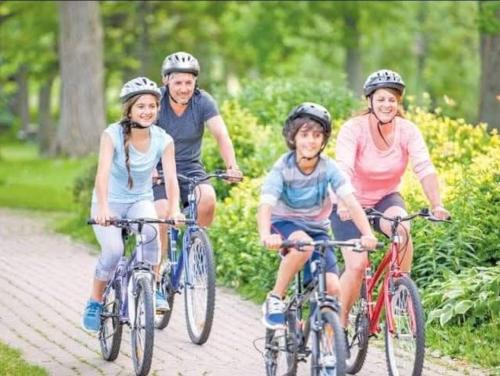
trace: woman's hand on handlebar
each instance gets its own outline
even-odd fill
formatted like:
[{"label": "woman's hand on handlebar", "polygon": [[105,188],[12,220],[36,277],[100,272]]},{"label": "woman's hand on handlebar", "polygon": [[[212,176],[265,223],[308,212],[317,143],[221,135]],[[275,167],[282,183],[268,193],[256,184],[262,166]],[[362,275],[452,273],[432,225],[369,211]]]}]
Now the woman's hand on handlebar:
[{"label": "woman's hand on handlebar", "polygon": [[432,208],[432,215],[436,218],[440,220],[446,220],[450,218],[450,214],[443,206],[437,205]]}]

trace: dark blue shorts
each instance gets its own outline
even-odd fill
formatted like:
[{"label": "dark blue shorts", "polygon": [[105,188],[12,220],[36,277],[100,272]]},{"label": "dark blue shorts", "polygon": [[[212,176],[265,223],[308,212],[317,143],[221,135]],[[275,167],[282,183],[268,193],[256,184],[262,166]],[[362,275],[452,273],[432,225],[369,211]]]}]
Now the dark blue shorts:
[{"label": "dark blue shorts", "polygon": [[[288,239],[290,235],[294,232],[299,231],[305,231],[295,223],[288,221],[277,221],[272,224],[272,233],[279,234],[283,237],[284,240]],[[334,273],[338,274],[336,259],[333,249],[330,246],[325,253],[326,259],[326,271],[330,273]],[[312,260],[319,259],[320,256],[314,251],[311,257],[304,266],[304,276],[303,274],[304,283],[307,283],[311,278],[310,264]],[[318,232],[313,234],[307,233],[313,240],[329,240],[330,236],[325,232],[322,233]]]},{"label": "dark blue shorts", "polygon": [[[206,177],[207,174],[204,168],[201,164],[193,163],[188,166],[177,166],[177,173],[190,177]],[[178,182],[180,191],[180,196],[181,202],[184,207],[188,205],[189,185],[188,181],[180,180],[178,178]],[[160,184],[154,184],[153,189],[154,201],[163,199],[167,199],[165,188],[165,184],[164,183]],[[211,184],[207,181],[202,184]]]},{"label": "dark blue shorts", "polygon": [[[330,217],[331,225],[335,240],[340,241],[346,241],[352,239],[359,239],[362,235],[352,220],[342,221],[337,213],[337,206],[334,205]],[[404,201],[400,193],[394,192],[382,198],[374,207],[378,211],[382,212],[382,213],[390,207],[397,206],[406,210]],[[373,228],[378,232],[382,233],[380,226],[379,218],[375,218],[372,223]]]}]

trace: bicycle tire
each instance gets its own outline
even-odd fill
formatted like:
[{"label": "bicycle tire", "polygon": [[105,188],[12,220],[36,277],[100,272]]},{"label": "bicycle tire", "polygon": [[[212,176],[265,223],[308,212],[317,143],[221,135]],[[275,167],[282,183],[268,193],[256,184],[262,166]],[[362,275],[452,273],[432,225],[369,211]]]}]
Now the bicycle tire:
[{"label": "bicycle tire", "polygon": [[346,345],[348,348],[350,353],[350,357],[346,359],[346,372],[349,374],[355,374],[359,372],[363,366],[367,356],[369,336],[369,323],[367,307],[367,295],[364,281],[361,287],[360,294],[358,298],[352,307],[349,313],[349,321],[347,341]]},{"label": "bicycle tire", "polygon": [[327,308],[323,308],[320,313],[320,319],[321,321],[319,330],[314,330],[312,324],[310,333],[312,346],[311,359],[311,375],[318,376],[329,375],[344,376],[346,371],[346,345],[343,330],[337,313],[331,309]]},{"label": "bicycle tire", "polygon": [[169,306],[169,309],[165,311],[155,311],[155,328],[161,330],[165,329],[168,325],[173,311],[175,293],[170,287],[170,276],[167,270],[164,270],[162,274],[160,288],[162,288],[167,301]]},{"label": "bicycle tire", "polygon": [[113,281],[103,298],[103,311],[101,315],[101,328],[98,335],[102,356],[104,360],[110,361],[114,361],[118,356],[121,344],[122,332],[123,328],[119,317],[120,313],[121,291],[120,285],[117,281]]},{"label": "bicycle tire", "polygon": [[[385,333],[385,342],[386,358],[389,376],[398,376],[404,374],[409,374],[413,376],[419,376],[422,374],[425,349],[425,333],[423,309],[417,288],[414,282],[408,276],[404,276],[394,281],[394,293],[390,297],[390,305],[385,310],[391,310],[394,320],[394,327],[395,333],[390,333],[386,314]],[[397,345],[403,345],[402,351],[396,351]]]},{"label": "bicycle tire", "polygon": [[186,282],[184,287],[185,297],[185,313],[188,333],[190,338],[193,343],[200,345],[207,341],[211,330],[214,316],[215,300],[215,269],[213,251],[206,233],[202,228],[191,235],[188,252],[187,266],[188,270],[185,276],[191,280]]},{"label": "bicycle tire", "polygon": [[266,376],[292,376],[296,375],[297,369],[297,360],[296,353],[297,345],[294,336],[290,331],[288,325],[285,330],[276,330],[266,329],[266,350],[264,355],[266,371]]},{"label": "bicycle tire", "polygon": [[150,282],[147,278],[142,278],[140,276],[136,282],[135,291],[135,310],[134,321],[132,324],[131,337],[132,357],[134,365],[135,373],[142,376],[148,374],[152,363],[154,340],[154,310],[152,290]]}]

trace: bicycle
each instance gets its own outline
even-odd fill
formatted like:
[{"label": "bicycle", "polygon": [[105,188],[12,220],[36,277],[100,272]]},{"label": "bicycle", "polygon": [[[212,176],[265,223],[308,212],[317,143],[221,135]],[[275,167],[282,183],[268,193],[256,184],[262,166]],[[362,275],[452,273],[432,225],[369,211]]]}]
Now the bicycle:
[{"label": "bicycle", "polygon": [[[326,263],[325,252],[331,247],[338,247],[345,246],[360,249],[361,245],[357,242],[342,242],[329,240],[311,241],[288,241],[283,242],[281,248],[294,248],[300,250],[306,246],[314,246],[314,253],[320,257],[307,262],[305,268],[309,267],[311,271],[311,278],[309,282],[304,281],[304,268],[296,274],[292,289],[293,293],[285,301],[285,328],[282,335],[278,330],[266,329],[265,344],[265,363],[267,376],[284,375],[296,375],[298,362],[305,362],[308,356],[311,355],[311,375],[345,375],[346,348],[344,332],[339,320],[340,308],[336,298],[326,294]],[[303,318],[308,304],[308,317],[304,322]],[[309,346],[309,335],[311,342]]]},{"label": "bicycle", "polygon": [[[122,237],[125,247],[129,244],[130,237],[135,236],[135,245],[129,257],[125,250],[111,278],[107,283],[103,295],[103,310],[101,314],[101,323],[98,335],[102,357],[108,361],[114,361],[118,356],[121,344],[123,325],[129,325],[131,332],[132,358],[136,375],[145,375],[149,373],[152,361],[154,338],[154,313],[153,292],[154,274],[151,264],[143,260],[143,247],[144,243],[142,231],[144,225],[158,223],[175,224],[175,220],[164,220],[140,218],[136,219],[109,219],[109,224],[122,229]],[[94,219],[89,219],[87,223],[93,225],[97,224]]]},{"label": "bicycle", "polygon": [[172,312],[175,294],[180,293],[184,290],[185,304],[185,314],[188,332],[191,341],[199,346],[208,340],[213,322],[215,305],[215,268],[213,251],[206,230],[197,224],[197,214],[198,204],[195,194],[196,187],[201,183],[213,178],[228,180],[232,177],[221,171],[216,171],[204,177],[188,177],[179,173],[176,178],[189,182],[188,204],[185,210],[186,217],[190,220],[183,232],[181,249],[178,249],[179,230],[170,226],[168,230],[168,241],[169,247],[168,256],[163,263],[160,286],[169,305],[169,309],[165,311],[157,311],[155,315],[155,328],[164,330],[168,325]]},{"label": "bicycle", "polygon": [[[391,218],[372,208],[366,210],[367,217],[372,221],[376,218],[382,218],[391,222],[390,244],[384,256],[373,274],[370,260],[366,268],[359,297],[353,306],[349,314],[348,340],[347,344],[351,354],[346,363],[348,374],[354,374],[360,371],[366,358],[369,337],[374,336],[381,332],[379,322],[381,317],[382,309],[385,309],[384,330],[386,359],[388,370],[390,376],[400,376],[402,367],[411,364],[411,375],[417,376],[422,374],[425,346],[424,312],[416,285],[408,273],[401,271],[398,259],[398,255],[404,247],[397,232],[399,225],[404,222],[412,220],[417,217],[422,217],[432,221],[441,222],[448,222],[448,220],[441,220],[432,216],[427,208],[404,217],[398,216]],[[374,300],[374,293],[379,285],[378,296]]]}]

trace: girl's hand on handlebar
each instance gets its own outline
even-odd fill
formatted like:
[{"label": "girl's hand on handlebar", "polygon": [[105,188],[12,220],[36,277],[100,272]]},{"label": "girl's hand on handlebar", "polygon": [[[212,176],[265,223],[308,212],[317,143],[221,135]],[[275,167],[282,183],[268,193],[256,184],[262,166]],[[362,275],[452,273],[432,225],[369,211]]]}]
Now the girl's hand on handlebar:
[{"label": "girl's hand on handlebar", "polygon": [[103,226],[109,226],[109,220],[112,219],[110,211],[108,207],[104,207],[100,207],[98,210],[97,214],[94,219],[97,224]]},{"label": "girl's hand on handlebar", "polygon": [[372,235],[362,235],[360,239],[361,245],[362,247],[366,249],[371,250],[375,249],[377,247],[378,241],[376,237]]},{"label": "girl's hand on handlebar", "polygon": [[272,250],[276,250],[280,249],[283,240],[282,239],[280,235],[276,234],[269,234],[269,235],[262,237],[261,236],[261,241],[265,247]]}]

